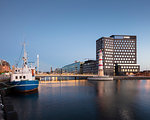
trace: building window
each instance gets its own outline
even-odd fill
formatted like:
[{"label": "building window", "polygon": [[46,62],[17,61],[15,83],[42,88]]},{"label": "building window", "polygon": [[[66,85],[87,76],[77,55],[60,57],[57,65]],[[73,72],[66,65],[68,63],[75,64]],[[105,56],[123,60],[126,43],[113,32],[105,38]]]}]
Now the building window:
[{"label": "building window", "polygon": [[20,79],[22,79],[22,76],[20,76]]},{"label": "building window", "polygon": [[23,76],[23,79],[25,79],[25,76]]},{"label": "building window", "polygon": [[18,76],[14,77],[17,79],[18,79]]}]

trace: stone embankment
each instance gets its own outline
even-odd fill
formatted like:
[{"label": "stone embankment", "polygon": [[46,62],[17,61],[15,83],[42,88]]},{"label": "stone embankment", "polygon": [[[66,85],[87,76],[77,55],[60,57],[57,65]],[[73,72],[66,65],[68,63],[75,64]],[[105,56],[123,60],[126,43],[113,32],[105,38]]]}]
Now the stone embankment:
[{"label": "stone embankment", "polygon": [[8,82],[9,83],[10,76],[2,75],[0,75],[0,120],[18,120],[18,117],[16,111],[15,111],[10,97],[7,96],[8,89],[7,89],[9,86]]},{"label": "stone embankment", "polygon": [[11,98],[6,95],[6,91],[5,90],[1,90],[0,93],[0,105],[1,103],[0,110],[0,120],[2,119],[3,120],[18,120],[17,112],[15,111],[12,103]]}]

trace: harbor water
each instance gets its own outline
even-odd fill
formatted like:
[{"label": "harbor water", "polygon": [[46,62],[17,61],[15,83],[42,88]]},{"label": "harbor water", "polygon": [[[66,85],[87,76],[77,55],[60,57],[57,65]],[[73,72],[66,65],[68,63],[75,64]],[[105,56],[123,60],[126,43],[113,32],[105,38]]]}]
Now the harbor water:
[{"label": "harbor water", "polygon": [[150,120],[150,80],[126,80],[104,81],[98,81],[76,80],[66,80],[61,81],[42,81],[40,82],[38,91],[28,94],[14,94],[10,96],[14,105],[14,109],[16,110],[18,114],[19,120]]}]

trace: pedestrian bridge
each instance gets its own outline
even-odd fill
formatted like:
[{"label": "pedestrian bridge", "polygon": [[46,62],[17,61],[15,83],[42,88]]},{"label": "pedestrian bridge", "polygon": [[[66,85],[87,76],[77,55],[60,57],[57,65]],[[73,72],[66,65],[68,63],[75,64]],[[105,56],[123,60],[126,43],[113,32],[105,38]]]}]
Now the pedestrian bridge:
[{"label": "pedestrian bridge", "polygon": [[35,76],[37,77],[35,78],[41,81],[45,80],[43,81],[56,80],[70,80],[83,79],[87,79],[87,77],[96,76],[98,75],[84,74],[36,74]]}]

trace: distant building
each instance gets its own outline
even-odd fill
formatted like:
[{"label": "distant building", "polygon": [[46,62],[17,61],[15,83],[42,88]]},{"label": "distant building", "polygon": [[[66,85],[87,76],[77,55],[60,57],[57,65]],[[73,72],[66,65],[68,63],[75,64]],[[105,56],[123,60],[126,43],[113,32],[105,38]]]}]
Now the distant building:
[{"label": "distant building", "polygon": [[53,70],[51,66],[50,73],[53,73]]},{"label": "distant building", "polygon": [[82,72],[82,64],[84,63],[76,61],[75,62],[75,63],[70,64],[63,67],[62,68],[62,73],[70,73],[81,74]]},{"label": "distant building", "polygon": [[54,72],[54,73],[61,74],[62,74],[62,69],[60,68],[56,68]]},{"label": "distant building", "polygon": [[4,60],[0,60],[0,73],[9,72],[11,71],[10,66],[10,64]]},{"label": "distant building", "polygon": [[83,65],[83,74],[97,74],[97,69],[96,60],[88,60],[84,62]]},{"label": "distant building", "polygon": [[147,70],[139,72],[135,75],[138,76],[150,76],[150,70]]},{"label": "distant building", "polygon": [[[103,52],[103,56],[104,74],[107,75],[124,75],[128,73],[136,73],[140,71],[140,65],[137,64],[137,49],[136,44],[137,46],[136,40],[136,36],[122,35],[113,35],[109,37],[103,37],[97,40],[96,43],[96,58],[98,64],[98,61],[98,53],[101,48]],[[97,71],[98,69],[98,65],[97,63]]]}]

